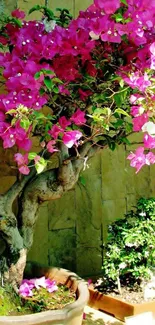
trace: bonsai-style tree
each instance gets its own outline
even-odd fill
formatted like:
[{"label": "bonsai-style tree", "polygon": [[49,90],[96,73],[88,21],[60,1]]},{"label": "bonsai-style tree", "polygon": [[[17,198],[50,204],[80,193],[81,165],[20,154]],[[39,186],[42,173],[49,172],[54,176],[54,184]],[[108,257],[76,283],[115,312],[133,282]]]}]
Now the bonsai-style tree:
[{"label": "bonsai-style tree", "polygon": [[[4,149],[15,147],[16,151],[14,157],[19,173],[18,179],[15,183],[5,194],[0,197],[0,222],[1,254],[0,259],[1,275],[15,287],[17,288],[22,278],[25,265],[27,252],[32,244],[34,227],[39,206],[44,201],[59,199],[63,194],[74,187],[81,171],[87,167],[88,160],[98,151],[107,147],[114,150],[117,144],[128,143],[127,137],[132,131],[139,132],[144,132],[144,145],[128,156],[131,161],[131,166],[135,167],[137,173],[144,164],[149,165],[155,163],[155,156],[152,151],[155,147],[155,112],[154,108],[155,92],[155,0],[96,0],[85,12],[80,12],[77,19],[72,20],[68,10],[57,8],[56,14],[45,6],[35,6],[29,11],[39,10],[44,14],[41,21],[24,21],[25,14],[18,9],[12,12],[11,17],[1,16],[0,50],[1,84],[4,90],[0,97],[0,136]],[[32,148],[32,141],[35,136],[39,138],[40,149],[36,153]],[[56,169],[51,168],[51,163],[56,155],[60,161]],[[12,206],[16,199],[18,203],[18,211],[15,215]]]}]

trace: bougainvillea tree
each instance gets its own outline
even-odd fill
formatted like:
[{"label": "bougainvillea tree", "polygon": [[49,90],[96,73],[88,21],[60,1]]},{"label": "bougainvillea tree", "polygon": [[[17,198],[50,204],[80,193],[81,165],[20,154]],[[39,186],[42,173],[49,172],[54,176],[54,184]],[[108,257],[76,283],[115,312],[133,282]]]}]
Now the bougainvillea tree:
[{"label": "bougainvillea tree", "polygon": [[[4,149],[15,147],[16,151],[14,157],[20,176],[15,184],[5,194],[0,197],[0,235],[3,241],[4,248],[1,252],[1,271],[9,281],[18,286],[23,274],[27,252],[32,244],[34,227],[37,217],[38,206],[44,201],[58,199],[67,191],[73,188],[77,181],[81,171],[87,167],[88,161],[96,152],[108,146],[113,150],[117,144],[128,142],[127,136],[132,132],[143,132],[143,145],[127,157],[137,172],[145,165],[155,164],[155,157],[153,150],[155,146],[155,106],[155,0],[94,0],[93,4],[85,11],[80,12],[77,19],[72,19],[67,9],[57,9],[56,13],[43,6],[36,6],[30,11],[40,10],[43,15],[40,21],[25,20],[25,14],[18,9],[13,12],[10,17],[2,16],[0,40],[1,48],[0,58],[1,84],[4,90],[0,97],[0,137]],[[39,139],[39,147],[36,153],[32,146],[32,140],[35,136]],[[51,163],[54,156],[58,157],[59,163],[56,169],[51,168]],[[17,198],[19,203],[17,215],[13,213],[12,205]]]}]

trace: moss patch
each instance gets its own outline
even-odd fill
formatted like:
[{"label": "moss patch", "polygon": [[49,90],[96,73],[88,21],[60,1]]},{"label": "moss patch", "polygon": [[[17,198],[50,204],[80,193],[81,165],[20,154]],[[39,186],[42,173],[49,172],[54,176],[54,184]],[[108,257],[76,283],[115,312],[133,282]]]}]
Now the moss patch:
[{"label": "moss patch", "polygon": [[5,288],[0,287],[0,316],[26,315],[27,314],[44,311],[51,310],[61,309],[68,304],[73,303],[75,300],[76,296],[74,292],[70,291],[67,287],[60,285],[59,284],[58,289],[58,290],[52,293],[47,292],[47,290],[43,288],[42,287],[39,291],[35,290],[32,298],[26,299],[22,298],[15,294],[10,286],[6,286]]}]

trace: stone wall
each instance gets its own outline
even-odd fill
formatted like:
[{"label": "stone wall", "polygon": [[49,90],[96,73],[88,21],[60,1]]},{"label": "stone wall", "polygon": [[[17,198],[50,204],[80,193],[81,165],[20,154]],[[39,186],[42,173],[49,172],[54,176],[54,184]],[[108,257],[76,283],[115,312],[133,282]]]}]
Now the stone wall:
[{"label": "stone wall", "polygon": [[[38,221],[36,227],[33,246],[29,254],[29,260],[34,260],[41,263],[60,266],[74,270],[81,275],[85,276],[94,275],[100,273],[103,259],[103,244],[106,239],[107,225],[118,218],[122,218],[124,214],[136,204],[136,200],[141,196],[148,197],[155,195],[155,184],[154,180],[155,172],[155,166],[144,168],[137,176],[134,169],[129,167],[129,163],[126,159],[129,151],[135,148],[141,139],[133,137],[131,137],[132,145],[129,147],[122,146],[113,152],[107,149],[93,158],[89,163],[89,168],[84,172],[75,189],[69,192],[58,201],[43,204],[40,208]],[[0,147],[0,190],[2,194],[16,179],[16,170],[12,158],[12,150],[5,151]],[[91,3],[91,0],[49,0],[49,4],[53,4],[53,7],[67,7],[76,15],[79,8],[83,9]],[[43,4],[44,0],[18,0],[18,6],[22,9],[27,10],[35,4],[39,2]],[[3,3],[8,11],[13,9],[16,5],[15,1],[0,0],[0,5]]]}]

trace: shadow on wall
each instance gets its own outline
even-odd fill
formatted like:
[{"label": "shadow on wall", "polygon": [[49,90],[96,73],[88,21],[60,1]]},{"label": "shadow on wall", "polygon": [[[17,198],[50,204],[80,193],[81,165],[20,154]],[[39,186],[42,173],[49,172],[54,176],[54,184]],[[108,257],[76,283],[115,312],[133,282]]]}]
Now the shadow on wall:
[{"label": "shadow on wall", "polygon": [[94,314],[90,312],[91,313],[86,314],[85,319],[85,321],[84,319],[82,325],[95,325],[93,324],[98,325],[121,325],[122,323],[116,320],[117,321],[113,320],[115,321],[112,320],[112,321],[107,320],[109,321],[105,321],[101,318],[97,318],[95,317],[94,319]]}]

